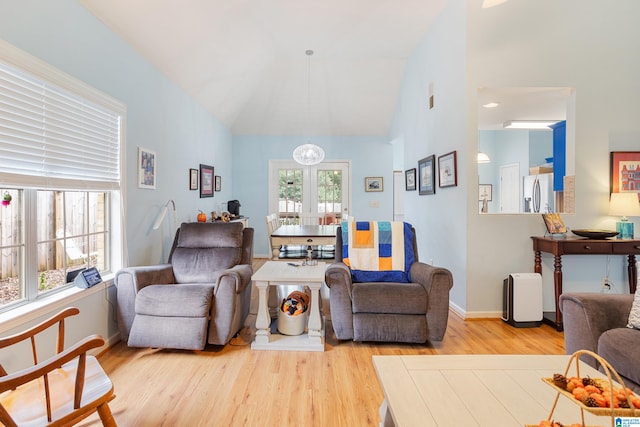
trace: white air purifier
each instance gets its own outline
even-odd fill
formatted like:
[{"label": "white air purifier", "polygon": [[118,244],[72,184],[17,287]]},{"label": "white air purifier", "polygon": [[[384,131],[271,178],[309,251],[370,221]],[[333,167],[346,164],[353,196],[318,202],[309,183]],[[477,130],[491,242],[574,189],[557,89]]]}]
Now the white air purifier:
[{"label": "white air purifier", "polygon": [[503,311],[502,320],[515,327],[539,327],[542,323],[543,309],[542,279],[540,273],[513,273],[503,280]]}]

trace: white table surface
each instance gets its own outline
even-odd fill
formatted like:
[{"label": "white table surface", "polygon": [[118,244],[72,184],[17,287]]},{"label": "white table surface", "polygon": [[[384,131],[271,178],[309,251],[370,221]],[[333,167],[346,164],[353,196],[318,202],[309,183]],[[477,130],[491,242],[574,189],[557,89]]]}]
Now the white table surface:
[{"label": "white table surface", "polygon": [[[257,350],[280,350],[303,351],[324,351],[324,323],[320,311],[320,289],[324,281],[324,276],[327,265],[322,261],[313,266],[301,265],[302,262],[268,261],[253,274],[252,279],[258,290],[258,312],[256,318],[256,336],[250,348]],[[308,311],[308,319],[307,332],[299,335],[285,335],[271,332],[271,326],[272,321],[267,304],[267,290],[271,286],[295,284],[309,288],[311,293],[310,304]]]},{"label": "white table surface", "polygon": [[[422,355],[416,356],[373,356],[373,361],[385,398],[380,410],[381,426],[411,427],[418,426],[498,426],[502,427],[536,425],[548,416],[558,393],[541,379],[565,372],[570,356],[556,355]],[[552,418],[566,424],[581,422],[580,407],[565,396],[560,396]],[[607,426],[611,424],[610,417],[596,416],[585,411],[585,422],[592,426]],[[581,362],[580,371],[581,376],[604,377],[600,373]],[[568,376],[575,375],[575,360],[568,372]]]}]

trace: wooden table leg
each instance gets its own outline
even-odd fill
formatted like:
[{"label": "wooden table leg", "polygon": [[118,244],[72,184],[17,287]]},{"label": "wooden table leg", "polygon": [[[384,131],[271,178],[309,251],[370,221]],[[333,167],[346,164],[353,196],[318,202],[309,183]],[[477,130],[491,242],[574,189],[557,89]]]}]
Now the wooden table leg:
[{"label": "wooden table leg", "polygon": [[309,310],[308,329],[308,338],[310,344],[323,344],[322,339],[322,327],[319,306],[319,299],[320,297],[319,292],[322,282],[315,282],[313,283],[308,283],[307,285],[311,291],[311,298]]},{"label": "wooden table leg", "polygon": [[271,319],[269,312],[267,301],[268,282],[264,281],[256,281],[255,283],[258,290],[259,299],[258,304],[258,310],[256,318],[256,334],[254,342],[257,344],[268,344],[270,337],[270,329]]},{"label": "wooden table leg", "polygon": [[554,255],[554,286],[555,308],[555,318],[556,328],[559,332],[563,330],[562,318],[562,314],[559,305],[559,299],[562,292],[563,282],[562,271],[562,264],[560,255]]},{"label": "wooden table leg", "polygon": [[631,294],[635,294],[636,290],[637,278],[636,259],[634,254],[628,254],[628,272],[629,290]]},{"label": "wooden table leg", "polygon": [[540,274],[542,273],[541,260],[541,251],[534,251],[534,272]]}]

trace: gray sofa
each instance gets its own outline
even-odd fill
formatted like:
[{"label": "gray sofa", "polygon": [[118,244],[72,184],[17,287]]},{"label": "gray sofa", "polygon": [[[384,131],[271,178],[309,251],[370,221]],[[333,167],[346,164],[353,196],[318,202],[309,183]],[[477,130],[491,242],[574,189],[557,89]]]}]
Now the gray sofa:
[{"label": "gray sofa", "polygon": [[[572,354],[579,350],[589,350],[597,354],[607,361],[619,374],[627,386],[640,393],[640,363],[638,357],[640,353],[640,331],[626,327],[634,298],[634,294],[574,293],[565,293],[560,296],[560,305],[563,316],[565,348],[567,354]],[[597,368],[600,366],[594,358],[584,356],[582,360]]]},{"label": "gray sofa", "polygon": [[242,328],[249,311],[251,287],[254,230],[239,223],[183,223],[177,231],[167,264],[126,268],[116,272],[115,281],[117,292],[117,316],[121,338],[132,347],[148,347],[186,349],[203,349],[206,344],[224,345]]},{"label": "gray sofa", "polygon": [[330,290],[331,320],[336,337],[340,340],[421,343],[428,341],[442,341],[447,327],[449,308],[449,294],[453,284],[452,276],[449,270],[433,266],[419,262],[415,234],[413,242],[415,261],[410,270],[411,283],[379,282],[353,283],[349,267],[342,262],[342,238],[341,227],[338,227],[335,251],[335,262],[328,267],[325,274],[325,281]]}]

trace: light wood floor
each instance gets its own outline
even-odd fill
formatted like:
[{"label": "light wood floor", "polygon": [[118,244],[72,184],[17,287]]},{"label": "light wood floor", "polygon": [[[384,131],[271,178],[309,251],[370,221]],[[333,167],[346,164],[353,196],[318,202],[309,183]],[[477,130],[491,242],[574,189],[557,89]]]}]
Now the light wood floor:
[{"label": "light wood floor", "polygon": [[[377,426],[379,422],[378,409],[383,397],[371,360],[372,355],[428,354],[564,354],[563,334],[546,325],[536,328],[515,328],[495,319],[465,321],[451,312],[444,342],[424,345],[406,345],[386,343],[360,343],[338,341],[327,322],[325,353],[305,352],[251,351],[250,344],[255,330],[246,328],[225,347],[208,346],[204,351],[133,349],[119,342],[100,357],[100,361],[115,385],[116,398],[110,405],[119,426],[349,426]],[[95,416],[85,420],[82,426],[101,425]]]}]

